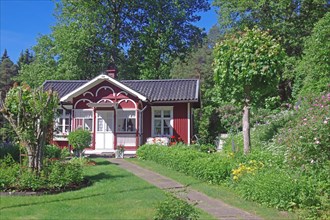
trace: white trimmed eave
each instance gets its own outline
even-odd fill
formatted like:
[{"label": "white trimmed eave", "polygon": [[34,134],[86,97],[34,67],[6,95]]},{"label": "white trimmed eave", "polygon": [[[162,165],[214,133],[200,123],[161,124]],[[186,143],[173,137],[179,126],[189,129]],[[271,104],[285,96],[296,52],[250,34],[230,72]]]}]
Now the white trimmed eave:
[{"label": "white trimmed eave", "polygon": [[147,101],[147,98],[139,93],[126,86],[118,81],[106,75],[102,75],[104,74],[100,75],[91,80],[80,87],[71,92],[64,96],[59,100],[62,102],[72,102],[73,97],[75,97],[92,88],[98,84],[105,80],[118,87],[126,91],[130,94],[138,98],[143,101]]}]

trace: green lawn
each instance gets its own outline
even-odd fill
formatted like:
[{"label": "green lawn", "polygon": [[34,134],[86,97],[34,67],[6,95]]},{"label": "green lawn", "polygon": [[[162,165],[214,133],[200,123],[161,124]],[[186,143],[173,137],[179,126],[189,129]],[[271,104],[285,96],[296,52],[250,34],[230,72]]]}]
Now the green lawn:
[{"label": "green lawn", "polygon": [[[130,173],[103,159],[97,159],[97,166],[90,166],[86,168],[86,174],[94,183],[90,186],[80,190],[53,195],[33,196],[11,196],[1,197],[0,206],[0,212],[1,220],[10,219],[152,219],[155,214],[155,207],[158,202],[166,198],[165,193],[161,190],[135,176]],[[201,213],[201,219],[210,219],[211,217],[205,213]]]},{"label": "green lawn", "polygon": [[231,189],[227,187],[208,184],[194,178],[175,171],[173,170],[151,161],[144,161],[136,159],[126,159],[129,161],[139,165],[142,167],[152,170],[160,174],[171,178],[185,185],[195,189],[206,194],[211,197],[220,199],[228,204],[247,211],[253,214],[255,214],[266,219],[298,219],[293,213],[285,212],[281,212],[275,209],[265,207],[253,202],[247,201],[240,197]]}]

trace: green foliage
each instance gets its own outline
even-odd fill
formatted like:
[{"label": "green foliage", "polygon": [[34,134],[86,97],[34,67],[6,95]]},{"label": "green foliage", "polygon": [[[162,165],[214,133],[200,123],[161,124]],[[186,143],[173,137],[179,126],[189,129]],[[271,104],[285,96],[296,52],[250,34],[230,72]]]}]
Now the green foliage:
[{"label": "green foliage", "polygon": [[19,176],[20,172],[20,168],[19,164],[15,162],[15,161],[11,155],[9,155],[2,159],[1,157],[0,162],[0,166],[1,170],[0,175],[0,190],[2,190],[6,188],[8,186],[16,184],[16,178]]},{"label": "green foliage", "polygon": [[315,23],[321,18],[322,18],[329,8],[329,2],[326,0],[317,0],[313,1],[307,0],[296,0],[298,1],[284,0],[280,1],[274,0],[263,1],[247,0],[216,0],[213,4],[219,7],[220,25],[229,31],[237,31],[237,28],[241,30],[247,26],[250,28],[257,25],[260,29],[267,30],[267,29],[271,30],[271,35],[276,38],[281,37],[281,44],[289,56],[301,56],[303,49],[303,43],[304,37],[309,36]]},{"label": "green foliage", "polygon": [[43,92],[43,88],[31,89],[28,85],[24,84],[23,86],[14,86],[7,94],[5,100],[1,99],[0,102],[0,111],[2,114],[9,122],[16,134],[21,146],[25,148],[30,156],[29,157],[29,167],[35,171],[40,172],[42,168],[43,149],[46,142],[47,136],[54,119],[54,113],[58,105],[58,96],[52,91]]},{"label": "green foliage", "polygon": [[287,161],[290,165],[295,167],[310,164],[314,164],[315,167],[323,166],[323,164],[330,160],[330,135],[329,137],[330,129],[329,115],[330,107],[330,92],[328,94],[316,97],[311,97],[303,101],[302,106],[296,110],[295,118],[291,121],[287,125],[276,138],[276,144],[281,146],[285,154]]},{"label": "green foliage", "polygon": [[49,159],[52,158],[61,158],[61,155],[62,151],[58,146],[54,145],[46,145],[44,151],[44,157]]},{"label": "green foliage", "polygon": [[238,131],[242,129],[242,121],[241,123],[242,118],[241,113],[241,109],[235,105],[231,103],[224,103],[219,107],[218,106],[217,111],[220,116],[220,120],[218,123],[220,122],[221,126],[223,132],[234,132]]},{"label": "green foliage", "polygon": [[200,29],[193,24],[201,19],[196,13],[209,10],[209,3],[204,0],[190,0],[181,5],[174,1],[126,1],[122,0],[114,2],[104,0],[87,2],[82,0],[73,1],[69,0],[57,1],[55,14],[57,21],[50,35],[44,36],[38,39],[38,44],[34,47],[35,59],[30,65],[23,66],[19,79],[30,83],[32,87],[39,86],[45,79],[90,79],[104,71],[111,62],[117,65],[119,72],[119,78],[131,79],[144,78],[168,78],[172,62],[177,58],[182,58],[190,51],[192,46],[201,44],[204,35]]},{"label": "green foliage", "polygon": [[224,101],[235,102],[242,105],[244,100],[247,96],[251,98],[252,104],[261,106],[265,104],[263,100],[276,95],[277,87],[279,80],[281,69],[283,66],[283,61],[285,54],[281,47],[271,36],[268,32],[261,31],[256,28],[250,29],[245,29],[243,33],[238,33],[235,35],[227,35],[224,40],[220,41],[216,46],[214,52],[214,66],[215,80],[220,86],[220,95]]},{"label": "green foliage", "polygon": [[8,154],[16,161],[19,161],[20,153],[20,149],[19,145],[5,144],[0,144],[0,159],[4,159]]},{"label": "green foliage", "polygon": [[217,184],[225,182],[226,179],[230,178],[232,167],[233,169],[234,162],[231,158],[226,155],[216,154],[209,154],[201,152],[195,151],[188,147],[170,147],[172,148],[150,145],[144,145],[138,149],[137,156],[141,159],[146,160],[150,160],[163,165],[171,168],[180,172],[190,175],[207,182]]},{"label": "green foliage", "polygon": [[68,137],[67,137],[69,142],[73,147],[73,149],[81,151],[90,146],[91,142],[91,135],[89,131],[87,130],[78,129],[69,133]]},{"label": "green foliage", "polygon": [[76,160],[72,160],[68,163],[64,163],[60,161],[57,161],[51,162],[45,171],[45,173],[47,177],[47,183],[49,188],[62,188],[71,184],[76,184],[80,183],[83,179],[83,174],[82,165]]},{"label": "green foliage", "polygon": [[304,54],[301,61],[298,64],[295,69],[295,71],[297,74],[297,78],[294,86],[296,98],[299,98],[299,96],[303,96],[303,97],[312,93],[317,95],[321,93],[321,92],[330,91],[330,59],[329,61],[330,53],[330,11],[324,17],[317,22],[314,28],[311,36],[306,39],[305,44]]},{"label": "green foliage", "polygon": [[199,214],[197,210],[191,205],[190,206],[187,202],[177,198],[171,195],[168,195],[166,200],[158,204],[156,210],[156,214],[154,218],[156,220],[166,220],[170,219],[183,220],[194,220],[199,218]]},{"label": "green foliage", "polygon": [[0,159],[0,167],[2,172],[0,174],[0,191],[15,190],[30,190],[35,191],[43,189],[62,189],[73,184],[78,184],[82,182],[83,178],[83,167],[80,160],[71,160],[67,162],[61,161],[47,161],[42,172],[38,175],[27,168],[22,166],[22,168],[10,155],[3,158],[5,159]]}]

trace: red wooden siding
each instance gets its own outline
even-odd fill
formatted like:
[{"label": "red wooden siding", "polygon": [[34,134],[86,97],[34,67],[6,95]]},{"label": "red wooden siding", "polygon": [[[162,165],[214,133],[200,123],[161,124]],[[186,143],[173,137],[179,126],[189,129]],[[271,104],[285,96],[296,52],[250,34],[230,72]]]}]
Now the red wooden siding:
[{"label": "red wooden siding", "polygon": [[[187,103],[171,103],[167,104],[157,105],[158,106],[173,106],[173,133],[176,137],[180,137],[186,143],[188,143],[188,118]],[[152,107],[148,106],[143,113],[143,135],[142,144],[145,143],[147,138],[152,136],[152,113],[151,108]],[[192,131],[191,129],[191,133],[192,135]]]},{"label": "red wooden siding", "polygon": [[177,136],[175,137],[179,137],[185,142],[183,143],[188,143],[188,127],[187,108],[187,103],[182,103],[174,105],[173,114],[173,120],[174,118],[173,127],[173,135]]}]

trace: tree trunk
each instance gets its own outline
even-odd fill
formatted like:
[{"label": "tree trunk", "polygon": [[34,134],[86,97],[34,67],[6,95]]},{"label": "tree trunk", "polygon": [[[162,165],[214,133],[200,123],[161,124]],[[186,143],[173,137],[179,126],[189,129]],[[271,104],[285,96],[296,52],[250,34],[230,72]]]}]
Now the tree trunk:
[{"label": "tree trunk", "polygon": [[250,151],[250,103],[251,99],[250,92],[250,87],[246,86],[244,90],[245,92],[245,97],[243,111],[243,117],[242,121],[243,133],[244,149],[244,153],[245,155],[249,153]]}]

